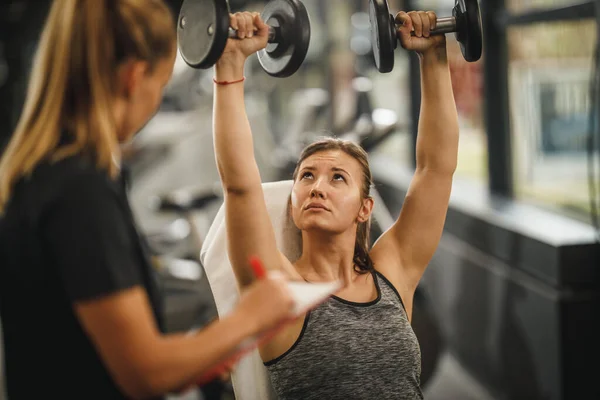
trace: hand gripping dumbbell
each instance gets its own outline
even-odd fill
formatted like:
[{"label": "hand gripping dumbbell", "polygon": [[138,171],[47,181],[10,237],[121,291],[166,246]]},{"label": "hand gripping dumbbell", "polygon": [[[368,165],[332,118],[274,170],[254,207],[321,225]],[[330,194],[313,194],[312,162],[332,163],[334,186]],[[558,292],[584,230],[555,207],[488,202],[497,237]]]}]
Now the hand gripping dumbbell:
[{"label": "hand gripping dumbbell", "polygon": [[[455,33],[457,40],[460,44],[462,53],[466,61],[473,62],[480,60],[482,52],[482,27],[480,11],[478,0],[457,0],[451,17],[437,18],[435,28],[429,32],[433,35],[451,33]],[[385,73],[392,71],[394,64],[394,52],[398,44],[397,32],[398,28],[395,22],[394,16],[390,14],[387,0],[370,0],[370,16],[373,52],[376,66],[380,72]]]},{"label": "hand gripping dumbbell", "polygon": [[[214,66],[223,53],[228,39],[237,39],[237,32],[230,28],[230,10],[227,0],[184,0],[179,14],[177,27],[178,45],[182,57],[187,64],[196,69],[207,69]],[[267,3],[262,13],[261,17],[269,27],[268,46],[257,54],[262,67],[269,75],[277,77],[287,77],[295,73],[305,60],[309,46],[311,34],[311,28],[309,15],[301,0],[272,0]]]}]

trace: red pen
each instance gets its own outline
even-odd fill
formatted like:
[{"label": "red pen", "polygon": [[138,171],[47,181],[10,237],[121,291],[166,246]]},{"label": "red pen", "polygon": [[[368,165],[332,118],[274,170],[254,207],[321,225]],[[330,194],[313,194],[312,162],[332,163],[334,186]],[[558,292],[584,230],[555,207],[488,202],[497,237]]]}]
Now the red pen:
[{"label": "red pen", "polygon": [[266,277],[266,270],[258,257],[251,257],[249,261],[252,269],[257,279],[262,279]]}]

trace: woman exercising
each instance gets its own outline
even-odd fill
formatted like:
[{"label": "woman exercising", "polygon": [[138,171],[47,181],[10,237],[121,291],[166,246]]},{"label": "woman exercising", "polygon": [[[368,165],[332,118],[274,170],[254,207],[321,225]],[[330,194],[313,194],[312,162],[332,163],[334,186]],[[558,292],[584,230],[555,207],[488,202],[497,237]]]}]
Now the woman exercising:
[{"label": "woman exercising", "polygon": [[301,154],[293,176],[294,184],[290,199],[290,214],[302,234],[302,256],[293,264],[279,252],[264,200],[259,171],[253,155],[252,133],[244,107],[243,67],[247,56],[267,46],[268,29],[258,14],[245,13],[232,15],[231,24],[241,40],[229,40],[225,52],[215,67],[214,139],[217,163],[224,190],[230,259],[240,285],[250,285],[254,279],[245,262],[251,254],[260,256],[269,268],[283,271],[292,279],[314,282],[341,280],[346,284],[336,295],[286,328],[271,341],[260,348],[260,354],[269,372],[271,381],[280,399],[417,399],[423,397],[420,385],[420,348],[410,324],[413,298],[417,285],[439,242],[443,229],[457,158],[459,129],[446,53],[445,36],[430,36],[430,30],[435,27],[436,17],[433,12],[400,12],[396,17],[399,37],[403,47],[419,53],[422,79],[422,103],[417,144],[417,167],[400,215],[394,225],[369,249],[369,222],[374,203],[368,192],[372,183],[366,152],[354,144],[336,139],[325,139],[309,145]]},{"label": "woman exercising", "polygon": [[151,267],[135,227],[120,170],[120,144],[128,141],[155,114],[172,71],[177,50],[173,15],[162,0],[55,0],[46,21],[36,57],[23,113],[0,164],[0,315],[3,329],[8,397],[12,399],[41,399],[56,395],[63,399],[97,399],[154,398],[195,385],[201,376],[248,338],[289,317],[292,305],[283,278],[264,279],[247,289],[235,311],[195,334],[164,335],[160,294],[156,288]]}]

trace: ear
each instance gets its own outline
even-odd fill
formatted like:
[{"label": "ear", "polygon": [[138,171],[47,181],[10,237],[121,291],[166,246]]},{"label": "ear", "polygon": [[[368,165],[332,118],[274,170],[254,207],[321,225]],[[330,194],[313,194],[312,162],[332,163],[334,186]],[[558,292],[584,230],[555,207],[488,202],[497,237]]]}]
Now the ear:
[{"label": "ear", "polygon": [[146,62],[140,61],[127,61],[121,66],[120,73],[121,94],[127,99],[131,99],[136,97],[140,91],[140,89],[143,84],[143,80],[148,70],[148,66]]},{"label": "ear", "polygon": [[374,201],[372,197],[369,197],[363,200],[362,199],[362,204],[358,214],[357,221],[358,223],[362,223],[366,222],[370,218],[374,205]]}]

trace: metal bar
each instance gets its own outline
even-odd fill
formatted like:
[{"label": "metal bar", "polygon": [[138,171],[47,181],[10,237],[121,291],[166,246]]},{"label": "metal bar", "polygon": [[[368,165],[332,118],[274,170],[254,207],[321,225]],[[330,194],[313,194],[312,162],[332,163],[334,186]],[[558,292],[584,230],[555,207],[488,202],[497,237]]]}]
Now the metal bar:
[{"label": "metal bar", "polygon": [[[437,19],[435,29],[430,30],[430,34],[444,34],[451,33],[456,31],[456,21],[455,17],[445,17]],[[415,35],[414,31],[410,33],[413,37]]]},{"label": "metal bar", "polygon": [[494,23],[495,16],[505,8],[505,0],[487,0],[481,4],[481,9],[483,29],[483,41],[485,45],[483,49],[484,106],[484,117],[487,139],[489,190],[493,194],[509,197],[514,196],[512,154],[510,123],[508,82],[508,48],[506,33],[506,27]]},{"label": "metal bar", "polygon": [[[272,26],[269,26],[269,35],[268,42],[271,43],[278,43],[279,29]],[[228,37],[234,39],[238,38],[237,33],[237,31],[230,27],[228,33]]]},{"label": "metal bar", "polygon": [[[421,84],[420,61],[417,55],[413,52],[409,52],[409,79],[410,101],[410,127],[411,143],[409,147],[411,152],[410,157],[411,163],[411,167],[416,168],[416,146],[418,131],[418,122],[420,117],[421,97]],[[417,1],[413,0],[405,0],[403,9],[412,10],[416,9]]]},{"label": "metal bar", "polygon": [[595,0],[591,0],[577,4],[566,6],[553,8],[532,10],[523,13],[515,14],[503,10],[497,14],[496,24],[500,26],[520,25],[544,22],[553,22],[574,20],[578,20],[596,17],[596,11]]},{"label": "metal bar", "polygon": [[442,18],[438,18],[436,22],[436,28],[430,31],[433,34],[442,34],[451,33],[456,31],[456,21],[455,17],[444,17]]}]

